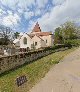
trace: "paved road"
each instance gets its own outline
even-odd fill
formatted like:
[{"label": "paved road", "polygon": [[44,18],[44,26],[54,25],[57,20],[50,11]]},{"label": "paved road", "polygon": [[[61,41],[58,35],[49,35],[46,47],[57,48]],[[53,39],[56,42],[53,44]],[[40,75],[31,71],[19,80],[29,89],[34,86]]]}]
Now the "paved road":
[{"label": "paved road", "polygon": [[60,60],[63,62],[61,62],[51,69],[42,80],[31,89],[30,92],[80,92],[80,48],[75,51],[66,56],[63,60]]}]

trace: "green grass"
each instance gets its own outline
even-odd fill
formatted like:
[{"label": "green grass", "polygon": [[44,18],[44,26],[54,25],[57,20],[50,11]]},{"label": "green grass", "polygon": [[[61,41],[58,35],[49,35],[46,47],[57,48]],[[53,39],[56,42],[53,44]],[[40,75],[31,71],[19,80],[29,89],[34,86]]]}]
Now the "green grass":
[{"label": "green grass", "polygon": [[[74,48],[70,49],[67,49],[69,50],[57,52],[42,58],[37,60],[34,62],[28,65],[24,65],[24,66],[17,69],[13,71],[10,71],[9,73],[2,76],[0,76],[0,92],[26,92],[35,84],[40,81],[40,79],[44,77],[46,73],[50,70],[51,67],[54,67],[52,66],[58,63],[59,63],[60,60],[66,55],[76,49]],[[21,86],[22,87],[17,87],[16,82],[15,81],[18,76],[22,76],[20,75],[26,75],[28,80],[28,81]]]}]

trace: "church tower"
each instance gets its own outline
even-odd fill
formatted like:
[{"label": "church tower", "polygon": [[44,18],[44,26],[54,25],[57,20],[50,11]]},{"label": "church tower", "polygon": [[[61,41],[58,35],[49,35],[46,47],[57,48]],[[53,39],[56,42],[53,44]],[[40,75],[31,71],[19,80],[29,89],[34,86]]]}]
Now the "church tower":
[{"label": "church tower", "polygon": [[41,32],[40,26],[39,26],[38,22],[37,22],[31,33],[36,33]]}]

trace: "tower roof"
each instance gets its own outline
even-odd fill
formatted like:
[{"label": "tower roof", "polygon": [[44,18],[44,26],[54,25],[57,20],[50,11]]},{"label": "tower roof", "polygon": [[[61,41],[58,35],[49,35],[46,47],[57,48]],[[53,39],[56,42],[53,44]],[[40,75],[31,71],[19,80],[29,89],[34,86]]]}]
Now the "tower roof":
[{"label": "tower roof", "polygon": [[32,31],[33,32],[41,32],[41,30],[39,26],[38,21]]}]

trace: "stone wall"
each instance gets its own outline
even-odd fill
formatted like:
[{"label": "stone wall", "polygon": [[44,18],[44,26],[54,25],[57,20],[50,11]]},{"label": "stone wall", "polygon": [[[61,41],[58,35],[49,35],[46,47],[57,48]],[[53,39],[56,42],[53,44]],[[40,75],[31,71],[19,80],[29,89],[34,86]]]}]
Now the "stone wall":
[{"label": "stone wall", "polygon": [[[0,74],[6,71],[8,71],[24,64],[28,64],[28,63],[31,63],[32,61],[37,60],[39,58],[43,57],[52,53],[55,52],[54,50],[39,50],[39,51],[29,52],[29,53],[20,53],[20,54],[12,55],[12,56],[4,56],[4,57],[0,57]],[[58,50],[58,51],[60,51]],[[64,49],[63,49],[64,50]],[[57,50],[56,50],[57,51]]]}]

